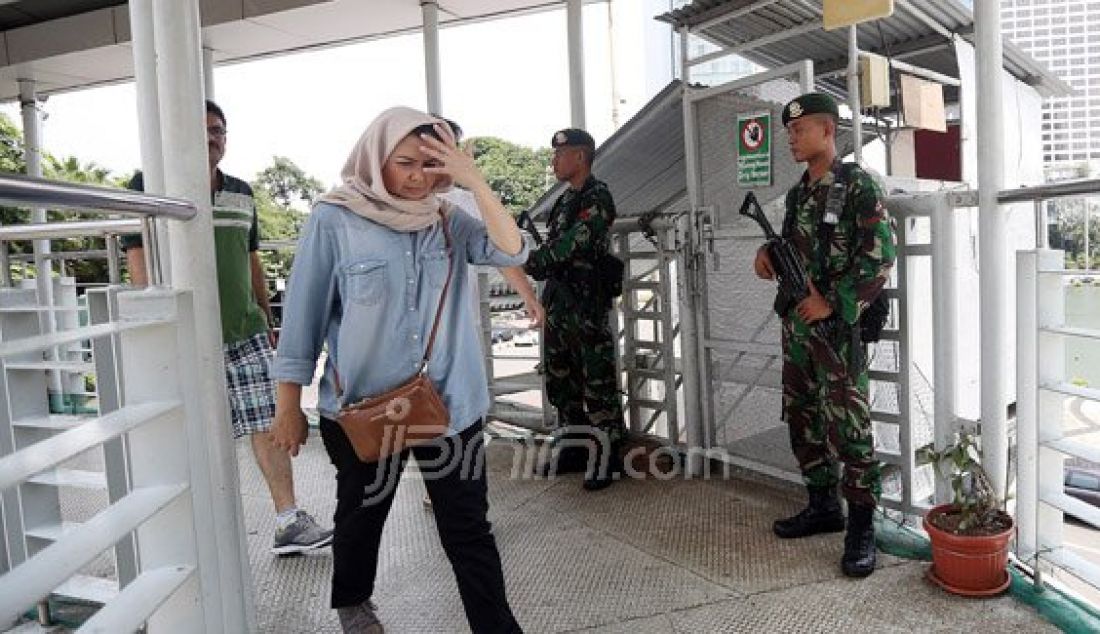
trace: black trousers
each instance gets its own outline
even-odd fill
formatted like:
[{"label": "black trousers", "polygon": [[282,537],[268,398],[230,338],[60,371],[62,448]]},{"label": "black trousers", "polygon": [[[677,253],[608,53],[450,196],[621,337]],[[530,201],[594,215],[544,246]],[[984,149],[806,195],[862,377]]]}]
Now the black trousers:
[{"label": "black trousers", "polygon": [[456,436],[439,439],[374,463],[363,463],[357,457],[346,435],[335,421],[321,417],[320,432],[326,449],[337,471],[337,505],[334,517],[332,608],[355,606],[371,598],[375,582],[379,547],[385,522],[391,507],[400,477],[410,452],[415,456],[423,474],[443,548],[452,566],[469,624],[475,634],[489,634],[521,632],[507,601],[500,558],[487,516],[488,506],[485,455],[481,420]]}]

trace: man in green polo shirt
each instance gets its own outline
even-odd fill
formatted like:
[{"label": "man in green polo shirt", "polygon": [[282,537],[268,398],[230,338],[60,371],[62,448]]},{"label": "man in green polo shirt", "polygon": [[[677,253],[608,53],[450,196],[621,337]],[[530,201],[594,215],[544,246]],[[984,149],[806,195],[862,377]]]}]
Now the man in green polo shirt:
[{"label": "man in green polo shirt", "polygon": [[[206,120],[217,274],[227,384],[235,439],[249,434],[253,451],[271,494],[277,515],[273,552],[280,555],[293,554],[329,545],[333,531],[322,529],[310,515],[296,506],[290,456],[270,442],[270,430],[275,408],[275,384],[269,375],[274,360],[272,322],[265,277],[259,256],[258,222],[251,188],[246,182],[223,173],[217,167],[225,153],[226,121],[223,111],[211,101],[206,101]],[[148,282],[140,236],[132,236],[124,240],[132,284],[143,287]],[[138,172],[128,185],[131,189],[144,190],[142,175]]]}]

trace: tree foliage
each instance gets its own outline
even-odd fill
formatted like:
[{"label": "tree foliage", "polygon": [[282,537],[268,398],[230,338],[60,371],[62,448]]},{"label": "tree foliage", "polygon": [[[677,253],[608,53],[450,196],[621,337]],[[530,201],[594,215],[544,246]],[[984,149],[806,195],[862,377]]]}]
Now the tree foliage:
[{"label": "tree foliage", "polygon": [[[291,206],[285,206],[275,200],[271,192],[257,181],[253,183],[254,196],[258,218],[260,238],[263,243],[292,243],[296,241],[307,215]],[[264,248],[259,252],[268,280],[288,278],[293,258],[293,250],[286,248]]]},{"label": "tree foliage", "polygon": [[308,207],[319,194],[323,192],[324,187],[320,180],[308,175],[298,166],[288,158],[280,156],[274,156],[271,165],[260,172],[253,183],[254,188],[263,188],[268,192],[273,200],[283,207],[293,207],[295,202],[303,203]]},{"label": "tree foliage", "polygon": [[[261,240],[268,242],[296,242],[307,215],[295,207],[295,203],[312,204],[313,200],[323,192],[323,186],[318,179],[308,175],[292,161],[286,157],[274,156],[271,165],[260,172],[252,183],[255,199]],[[260,254],[268,279],[286,279],[289,275],[294,253],[290,248],[263,249]]]},{"label": "tree foliage", "polygon": [[549,149],[533,149],[493,137],[478,137],[470,140],[477,165],[485,175],[489,185],[508,209],[515,215],[531,207],[554,182],[549,170],[552,153]]},{"label": "tree foliage", "polygon": [[[0,113],[0,171],[11,173],[26,173],[25,165],[22,134],[9,117],[4,114]],[[8,207],[0,207],[0,225],[10,225],[27,221],[28,214],[20,210]]]},{"label": "tree foliage", "polygon": [[[1100,205],[1090,199],[1078,199],[1058,200],[1051,205],[1050,219],[1053,225],[1050,231],[1050,244],[1051,248],[1064,250],[1067,268],[1100,268]],[[1089,228],[1089,249],[1091,257],[1091,263],[1086,262],[1085,247],[1085,216],[1087,212],[1090,217]]]}]

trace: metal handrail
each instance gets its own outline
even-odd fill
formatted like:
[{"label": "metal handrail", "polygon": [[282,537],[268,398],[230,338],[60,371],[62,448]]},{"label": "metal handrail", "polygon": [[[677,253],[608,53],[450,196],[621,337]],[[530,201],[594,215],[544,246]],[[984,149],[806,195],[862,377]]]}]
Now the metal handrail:
[{"label": "metal handrail", "polygon": [[1080,179],[1036,186],[1001,191],[998,197],[998,202],[1004,204],[1026,202],[1035,202],[1059,198],[1089,195],[1100,195],[1100,179]]},{"label": "metal handrail", "polygon": [[100,210],[119,214],[181,220],[191,220],[198,212],[193,203],[183,200],[121,189],[68,183],[13,174],[2,174],[0,178],[0,204],[38,208],[87,210]]},{"label": "metal handrail", "polygon": [[26,240],[59,239],[92,236],[99,236],[140,234],[142,230],[142,221],[138,219],[104,219],[106,220],[80,221],[57,223],[42,223],[15,225],[0,227],[0,242],[5,242]]},{"label": "metal handrail", "polygon": [[[164,278],[160,259],[155,219],[190,220],[197,215],[197,207],[189,201],[122,189],[69,183],[8,173],[0,176],[0,204],[36,208],[66,209],[107,212],[141,217],[136,232],[128,225],[119,224],[111,225],[111,221],[62,223],[54,229],[45,224],[33,225],[20,230],[12,226],[12,234],[21,237],[8,239],[45,239],[89,235],[109,235],[119,233],[141,233],[145,247],[143,256],[150,281],[155,285],[161,284]],[[0,273],[5,283],[10,283],[6,274],[8,263],[4,239],[0,239]],[[89,230],[84,234],[68,234],[79,227]],[[38,238],[32,236],[32,232],[51,232]],[[102,231],[111,226],[111,231]]]}]

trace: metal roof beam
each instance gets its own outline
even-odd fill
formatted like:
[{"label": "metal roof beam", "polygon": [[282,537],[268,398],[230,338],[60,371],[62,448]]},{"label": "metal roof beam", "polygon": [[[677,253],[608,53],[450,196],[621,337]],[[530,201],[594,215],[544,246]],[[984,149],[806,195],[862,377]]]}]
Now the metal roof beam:
[{"label": "metal roof beam", "polygon": [[[942,84],[956,87],[961,86],[961,80],[955,77],[903,62],[892,57],[889,61],[890,66],[897,70]],[[838,69],[820,73],[815,76],[819,79],[830,79],[847,75],[847,69]],[[867,52],[861,51],[862,54]]]},{"label": "metal roof beam", "polygon": [[[944,42],[939,35],[929,35],[901,45],[891,45],[891,58],[910,57],[941,49],[950,45],[950,41]],[[816,68],[819,74],[827,74],[847,68],[847,57],[824,61],[816,64]],[[886,57],[885,51],[880,48],[862,49],[867,52]]]},{"label": "metal roof beam", "polygon": [[761,9],[778,3],[781,0],[760,0],[740,9],[723,12],[695,25],[689,26],[689,32],[693,33],[697,31],[704,30],[712,26],[730,21]]},{"label": "metal roof beam", "polygon": [[[759,66],[774,67],[785,65],[787,62],[772,54],[767,54],[761,51],[753,53],[753,59],[749,59],[749,61]],[[719,48],[726,46],[719,39],[707,33],[694,33],[693,36],[703,40]]]},{"label": "metal roof beam", "polygon": [[949,39],[952,37],[953,33],[940,22],[936,20],[923,11],[914,6],[909,0],[895,0],[898,7],[907,12],[927,26],[941,35]]},{"label": "metal roof beam", "polygon": [[822,29],[824,24],[820,21],[814,21],[747,42],[742,43],[736,46],[726,48],[688,61],[688,66],[693,66],[711,61],[715,59],[748,51],[804,34]]},{"label": "metal roof beam", "polygon": [[[685,99],[692,103],[696,103],[714,96],[734,91],[744,87],[757,85],[767,81],[797,78],[799,82],[804,78],[811,81],[814,75],[814,65],[810,59],[798,62],[737,79],[719,85],[701,89],[694,89],[685,95]],[[810,86],[802,85],[803,92],[809,92]]]}]

